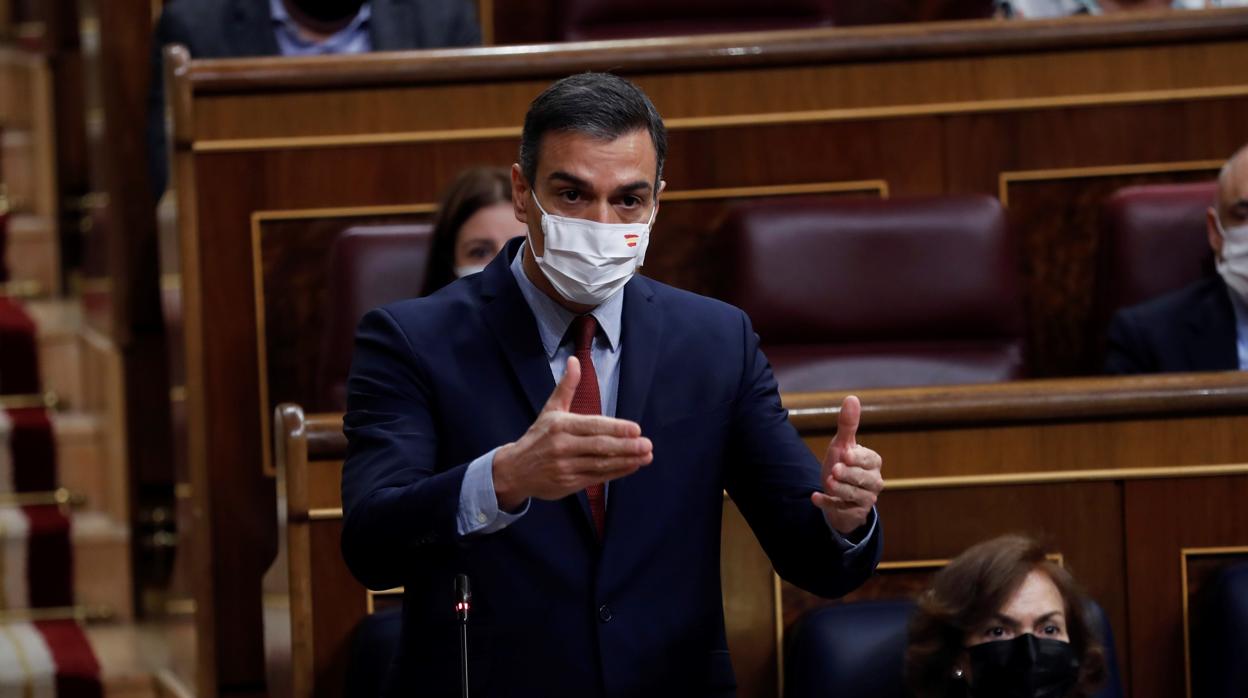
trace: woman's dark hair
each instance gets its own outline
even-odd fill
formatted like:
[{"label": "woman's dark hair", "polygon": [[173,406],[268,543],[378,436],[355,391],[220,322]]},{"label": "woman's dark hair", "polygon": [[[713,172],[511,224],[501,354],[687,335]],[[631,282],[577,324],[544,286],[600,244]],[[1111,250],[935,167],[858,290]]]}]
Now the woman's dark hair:
[{"label": "woman's dark hair", "polygon": [[552,84],[533,100],[525,117],[519,153],[519,162],[522,173],[531,186],[535,184],[541,140],[547,132],[579,132],[595,138],[609,141],[637,130],[644,130],[648,132],[655,150],[657,163],[656,182],[661,178],[667,147],[666,129],[657,110],[642,90],[630,81],[608,73],[588,72],[567,77]]},{"label": "woman's dark hair", "polygon": [[455,280],[455,251],[460,229],[467,220],[479,210],[498,203],[511,202],[511,186],[509,170],[499,167],[475,167],[462,172],[444,194],[434,220],[433,236],[424,287],[422,295],[428,295]]},{"label": "woman's dark hair", "polygon": [[1087,596],[1066,570],[1046,557],[1042,548],[1030,537],[1007,535],[977,544],[961,554],[935,576],[931,587],[920,597],[917,611],[910,624],[906,663],[906,681],[915,698],[955,698],[966,695],[966,682],[953,677],[954,667],[965,649],[966,636],[998,613],[1033,570],[1042,571],[1052,580],[1063,598],[1068,637],[1080,664],[1079,680],[1069,696],[1080,698],[1088,697],[1105,676],[1104,651],[1089,624]]}]

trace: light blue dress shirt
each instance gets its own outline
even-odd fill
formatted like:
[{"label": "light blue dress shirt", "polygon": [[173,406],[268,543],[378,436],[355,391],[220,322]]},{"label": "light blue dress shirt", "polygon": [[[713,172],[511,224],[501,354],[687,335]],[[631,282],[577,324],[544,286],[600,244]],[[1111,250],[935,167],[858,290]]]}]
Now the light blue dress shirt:
[{"label": "light blue dress shirt", "polygon": [[282,56],[290,57],[297,56],[337,55],[367,53],[373,49],[369,26],[371,19],[371,5],[367,2],[362,4],[357,14],[346,27],[320,42],[309,41],[304,36],[297,22],[291,17],[282,0],[269,0],[270,7],[276,41]]},{"label": "light blue dress shirt", "polygon": [[1248,370],[1248,303],[1238,293],[1228,286],[1227,290],[1230,296],[1236,322],[1238,366],[1240,370]]},{"label": "light blue dress shirt", "polygon": [[[487,534],[501,530],[520,518],[528,511],[528,500],[520,512],[512,513],[499,510],[493,483],[493,460],[496,448],[469,463],[461,487],[456,529],[460,535]],[[551,299],[530,281],[523,268],[522,261],[527,242],[518,251],[509,268],[537,322],[539,335],[551,368],[553,378],[556,384],[565,373],[567,358],[574,354],[574,340],[564,337],[576,315]],[[619,380],[619,365],[624,293],[619,292],[590,312],[600,324],[590,352],[599,384],[603,415],[615,417]],[[860,551],[875,531],[877,516],[874,508],[869,516],[869,532],[857,543],[851,543],[829,525],[829,529],[846,554],[852,555]],[[605,489],[609,507],[609,483]]]}]

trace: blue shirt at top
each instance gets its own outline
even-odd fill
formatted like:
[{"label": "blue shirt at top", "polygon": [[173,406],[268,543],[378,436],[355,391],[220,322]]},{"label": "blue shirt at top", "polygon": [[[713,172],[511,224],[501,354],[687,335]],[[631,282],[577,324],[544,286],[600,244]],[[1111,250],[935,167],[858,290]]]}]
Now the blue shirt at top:
[{"label": "blue shirt at top", "polygon": [[347,26],[322,41],[310,41],[304,35],[299,24],[291,17],[282,0],[269,0],[275,36],[281,55],[288,57],[298,56],[339,55],[366,53],[372,51],[372,42],[369,27],[371,19],[371,3],[364,2],[356,15]]}]

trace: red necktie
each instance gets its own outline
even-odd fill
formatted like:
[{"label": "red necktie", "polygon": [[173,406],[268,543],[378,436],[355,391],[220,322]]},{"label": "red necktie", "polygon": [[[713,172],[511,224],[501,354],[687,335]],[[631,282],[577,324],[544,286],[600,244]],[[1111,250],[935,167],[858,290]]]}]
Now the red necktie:
[{"label": "red necktie", "polygon": [[[581,368],[581,378],[575,391],[571,405],[571,412],[578,414],[602,415],[600,391],[591,355],[593,341],[597,328],[597,323],[593,315],[582,315],[574,319],[572,329],[576,340],[575,353]],[[599,538],[603,535],[605,520],[605,507],[604,484],[588,486],[586,492],[591,513]]]}]

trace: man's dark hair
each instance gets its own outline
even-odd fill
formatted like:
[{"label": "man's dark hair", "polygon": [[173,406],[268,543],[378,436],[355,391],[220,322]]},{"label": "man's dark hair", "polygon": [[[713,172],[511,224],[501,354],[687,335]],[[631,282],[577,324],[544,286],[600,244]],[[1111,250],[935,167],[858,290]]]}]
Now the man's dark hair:
[{"label": "man's dark hair", "polygon": [[640,129],[648,131],[655,149],[657,162],[656,181],[661,178],[666,152],[666,130],[661,117],[645,93],[633,83],[612,74],[587,72],[562,79],[549,86],[531,104],[525,118],[518,160],[523,174],[531,186],[536,182],[538,154],[543,136],[549,132],[571,131],[608,141]]}]

